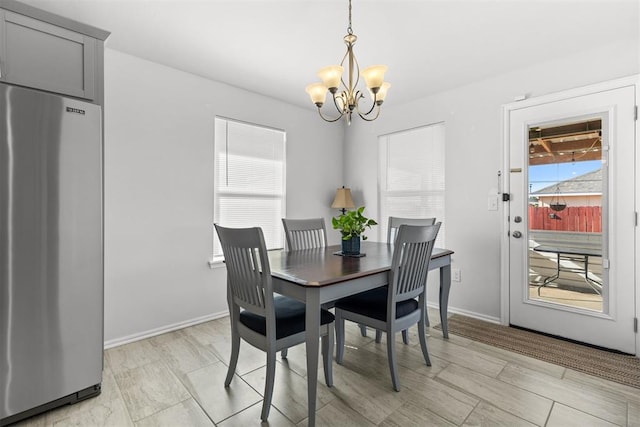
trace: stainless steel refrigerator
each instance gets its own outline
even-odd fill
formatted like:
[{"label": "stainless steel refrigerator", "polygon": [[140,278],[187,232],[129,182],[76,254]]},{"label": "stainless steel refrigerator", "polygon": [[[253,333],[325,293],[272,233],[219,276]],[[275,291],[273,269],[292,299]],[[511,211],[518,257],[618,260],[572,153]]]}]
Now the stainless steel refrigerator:
[{"label": "stainless steel refrigerator", "polygon": [[102,380],[103,353],[103,210],[101,108],[96,105],[43,92],[0,83],[0,425],[5,425],[42,411],[99,394]]}]

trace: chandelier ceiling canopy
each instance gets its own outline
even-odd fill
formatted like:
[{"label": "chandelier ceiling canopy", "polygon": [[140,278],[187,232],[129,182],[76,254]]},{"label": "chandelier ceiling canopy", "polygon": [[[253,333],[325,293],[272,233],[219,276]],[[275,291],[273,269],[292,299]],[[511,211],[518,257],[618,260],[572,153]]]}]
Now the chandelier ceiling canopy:
[{"label": "chandelier ceiling canopy", "polygon": [[[319,114],[325,121],[334,122],[345,116],[348,124],[351,124],[351,116],[354,111],[363,119],[367,121],[374,121],[379,115],[381,106],[391,85],[384,81],[384,75],[387,70],[386,65],[376,65],[365,68],[361,72],[353,51],[353,46],[357,40],[357,36],[352,31],[352,11],[351,0],[349,0],[349,22],[344,40],[347,50],[339,65],[330,65],[319,70],[318,75],[323,81],[311,84],[305,88],[313,103],[317,106]],[[327,92],[331,93],[338,116],[333,118],[325,116],[322,112],[322,107],[325,103]],[[361,75],[371,96],[371,106],[366,108],[360,105],[360,101],[366,97],[357,87]],[[347,66],[347,82],[343,74]]]}]

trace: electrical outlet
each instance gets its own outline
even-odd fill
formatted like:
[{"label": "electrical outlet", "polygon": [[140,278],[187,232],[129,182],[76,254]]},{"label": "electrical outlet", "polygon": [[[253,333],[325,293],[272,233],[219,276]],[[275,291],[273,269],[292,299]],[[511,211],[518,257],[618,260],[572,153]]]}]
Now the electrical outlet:
[{"label": "electrical outlet", "polygon": [[461,270],[457,268],[454,268],[450,271],[452,271],[452,281],[459,282],[461,282]]}]

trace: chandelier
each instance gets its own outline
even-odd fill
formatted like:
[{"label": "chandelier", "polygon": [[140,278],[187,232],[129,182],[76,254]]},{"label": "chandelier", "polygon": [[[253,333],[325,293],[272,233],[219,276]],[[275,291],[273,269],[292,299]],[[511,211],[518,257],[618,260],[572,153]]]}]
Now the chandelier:
[{"label": "chandelier", "polygon": [[[319,114],[325,121],[334,122],[346,116],[347,124],[351,125],[351,116],[354,111],[363,119],[367,121],[374,121],[380,115],[380,108],[391,85],[384,81],[384,75],[387,69],[386,65],[378,65],[367,67],[360,72],[360,68],[353,52],[353,46],[358,38],[352,31],[352,11],[351,0],[349,0],[349,24],[347,28],[347,33],[344,37],[344,41],[347,47],[347,51],[342,59],[340,65],[333,65],[322,68],[318,73],[323,83],[314,83],[307,86],[306,91],[310,96],[313,103],[317,106]],[[327,91],[331,93],[338,116],[334,118],[325,117],[321,109],[326,99]],[[361,75],[364,80],[372,99],[370,107],[361,109],[360,100],[365,98],[362,92],[356,89]],[[348,71],[348,85],[344,80],[343,75],[346,60]],[[343,90],[337,92],[341,84]],[[375,115],[372,114],[375,108]]]}]

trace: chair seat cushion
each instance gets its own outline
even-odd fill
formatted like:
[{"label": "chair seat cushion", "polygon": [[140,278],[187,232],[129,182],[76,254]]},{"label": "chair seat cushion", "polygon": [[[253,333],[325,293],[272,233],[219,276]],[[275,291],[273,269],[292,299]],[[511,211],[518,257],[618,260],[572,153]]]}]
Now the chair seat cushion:
[{"label": "chair seat cushion", "polygon": [[[335,303],[335,308],[359,314],[382,321],[387,321],[387,308],[388,286],[378,288],[357,294],[341,299]],[[414,298],[396,303],[396,318],[401,318],[417,310],[419,306],[417,301]]]},{"label": "chair seat cushion", "polygon": [[[305,318],[306,308],[304,303],[284,296],[274,296],[274,304],[276,320],[276,339],[279,339],[305,331]],[[262,335],[266,335],[266,322],[264,317],[244,310],[240,314],[239,321],[248,328]],[[330,312],[326,310],[321,310],[321,325],[329,324],[334,321],[334,315]]]}]

